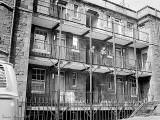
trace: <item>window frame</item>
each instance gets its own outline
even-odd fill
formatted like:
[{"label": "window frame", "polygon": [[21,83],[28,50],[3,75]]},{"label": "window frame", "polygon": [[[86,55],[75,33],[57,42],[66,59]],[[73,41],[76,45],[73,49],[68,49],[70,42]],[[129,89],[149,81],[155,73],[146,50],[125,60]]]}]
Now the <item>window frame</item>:
[{"label": "window frame", "polygon": [[132,85],[131,86],[131,92],[130,90],[131,94],[130,92],[131,96],[132,97],[137,97],[136,92],[137,87],[136,83],[136,79],[134,78],[129,78],[128,81],[129,79],[128,84]]},{"label": "window frame", "polygon": [[[141,53],[142,66],[142,70],[145,70],[146,69],[147,59],[148,56],[147,51]],[[144,55],[146,55],[146,60],[144,59]],[[145,62],[144,63],[144,61],[145,61]]]},{"label": "window frame", "polygon": [[115,25],[117,25],[117,30],[118,28],[117,32],[118,31],[117,33],[121,35],[123,32],[123,24],[121,23],[123,23],[121,19],[117,18],[114,18],[114,32],[115,30]]},{"label": "window frame", "polygon": [[[114,80],[112,75],[108,75],[107,73],[106,78],[108,82],[108,90],[110,91],[114,91]],[[110,86],[110,87],[109,88],[109,86]]]},{"label": "window frame", "polygon": [[72,5],[74,6],[73,14],[73,18],[78,18],[78,12],[79,6],[76,4]]},{"label": "window frame", "polygon": [[36,12],[39,12],[40,13],[49,15],[50,13],[50,9],[49,11],[50,7],[50,0],[45,0],[41,1],[43,0],[38,0]]},{"label": "window frame", "polygon": [[[77,85],[78,73],[76,72],[72,72],[72,83],[72,87],[77,87]],[[73,79],[75,79],[75,84],[73,84]],[[74,76],[73,75],[75,74],[75,78],[73,78]]]},{"label": "window frame", "polygon": [[[41,28],[35,27],[34,31],[33,35],[34,34],[33,42],[33,46],[32,51],[34,52],[38,52],[43,53],[50,54],[49,47],[48,43],[49,45],[49,34],[47,30]],[[37,40],[38,41],[42,41],[43,47],[46,46],[45,49],[37,48],[35,48],[35,45],[37,45],[38,47],[40,44],[38,45],[37,44],[39,43],[36,42],[36,37],[35,39],[36,33],[38,35],[42,35],[37,33],[36,32],[42,33],[47,35],[46,36],[46,37],[43,41],[38,39]]]},{"label": "window frame", "polygon": [[[43,77],[44,76],[44,80],[38,80],[38,79],[34,79],[32,78],[33,75],[36,75],[37,78],[37,73],[36,74],[34,74],[31,72],[31,92],[33,94],[34,93],[34,94],[44,94],[45,92],[46,69],[43,69],[43,68],[36,68],[36,67],[35,68],[32,68],[32,70],[35,69],[35,70],[43,70],[44,71]],[[40,90],[32,90],[32,84],[34,83],[34,84],[41,83],[43,84],[43,90],[40,91]],[[38,74],[38,75],[40,75],[40,77],[41,77],[41,74]],[[40,79],[41,79],[41,78]],[[34,82],[35,82],[35,83]],[[35,87],[35,86],[34,86]]]},{"label": "window frame", "polygon": [[[79,48],[80,50],[79,45],[79,40],[78,36],[73,35],[72,41],[72,47],[71,51],[74,52],[80,52],[80,51]],[[77,42],[76,44],[78,45],[74,45],[73,46],[74,42],[74,38],[76,38]]]}]

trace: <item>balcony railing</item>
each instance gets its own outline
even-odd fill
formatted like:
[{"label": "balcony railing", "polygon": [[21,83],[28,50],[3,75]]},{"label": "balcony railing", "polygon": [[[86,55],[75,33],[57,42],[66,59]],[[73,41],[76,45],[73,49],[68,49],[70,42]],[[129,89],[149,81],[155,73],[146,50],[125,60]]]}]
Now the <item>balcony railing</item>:
[{"label": "balcony railing", "polygon": [[[90,64],[89,55],[89,50],[87,49],[75,49],[74,47],[70,47],[54,45],[44,45],[48,47],[49,48],[45,50],[37,49],[37,47],[32,49],[31,54],[31,55],[43,57],[49,57],[54,59],[58,59],[75,62],[85,63]],[[113,60],[113,55],[111,54],[112,55],[105,54],[103,55],[99,52],[93,52],[92,55],[92,64],[95,65],[99,65],[109,67],[114,67]],[[136,70],[136,66],[135,61],[133,58],[129,58],[122,56],[116,56],[116,67],[119,68],[123,69]],[[149,62],[143,63],[139,58],[137,61],[137,70],[142,71],[151,72],[151,62],[147,61]],[[52,51],[49,51],[50,50]]]},{"label": "balcony railing", "polygon": [[52,52],[51,57],[54,58],[59,58],[63,60],[78,62],[81,62],[86,63],[86,50],[84,49],[76,49],[72,47],[68,47],[62,46],[59,47],[58,45],[53,45],[52,48]]},{"label": "balcony railing", "polygon": [[86,63],[86,49],[77,49],[79,48],[75,49],[74,47],[68,47],[55,45],[51,45],[48,44],[44,46],[47,46],[48,48],[44,50],[45,49],[37,49],[37,47],[32,49],[31,54],[31,55],[44,57],[48,57],[56,59],[66,60],[68,61],[79,62]]},{"label": "balcony railing", "polygon": [[[106,18],[103,16],[99,15],[98,14],[96,18],[93,14],[94,17],[91,17],[90,16],[85,10],[85,7],[83,6],[78,6],[76,10],[74,8],[74,4],[70,3],[66,3],[66,6],[60,5],[55,5],[54,3],[46,2],[45,2],[41,0],[36,0],[35,5],[35,12],[46,15],[54,17],[57,19],[61,18],[59,17],[61,16],[64,21],[65,24],[68,24],[74,26],[78,24],[81,25],[88,26],[88,27],[90,26],[89,21],[90,18],[93,19],[90,21],[92,21],[91,25],[94,30],[93,31],[105,34],[109,31],[111,35],[112,29],[112,17]],[[117,22],[114,22],[114,32],[116,33],[116,37],[123,39],[133,40],[133,36],[137,41],[139,40],[142,42],[148,42],[149,38],[149,37],[148,33],[134,29],[131,25],[131,27],[129,27],[123,23],[122,24],[119,20],[118,24]],[[61,13],[62,10],[62,15]]]}]

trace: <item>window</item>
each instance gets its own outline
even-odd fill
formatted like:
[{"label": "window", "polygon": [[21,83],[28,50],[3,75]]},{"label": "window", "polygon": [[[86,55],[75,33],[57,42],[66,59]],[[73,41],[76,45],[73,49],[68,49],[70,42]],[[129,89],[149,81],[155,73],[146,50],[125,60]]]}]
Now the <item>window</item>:
[{"label": "window", "polygon": [[37,12],[45,14],[49,14],[50,2],[50,0],[38,0]]},{"label": "window", "polygon": [[107,28],[111,28],[110,29],[112,28],[112,21],[111,16],[107,15]]},{"label": "window", "polygon": [[122,23],[120,19],[115,19],[114,22],[114,32],[117,33],[122,34],[122,26],[123,28]]},{"label": "window", "polygon": [[74,52],[79,52],[79,41],[77,36],[73,36],[73,40],[72,45],[73,49],[71,50]]},{"label": "window", "polygon": [[108,82],[108,89],[110,90],[114,90],[114,80],[113,76],[108,74],[107,76],[106,74],[106,78]]},{"label": "window", "polygon": [[47,31],[44,31],[39,29],[35,29],[34,36],[34,42],[33,47],[33,51],[40,52],[46,52],[44,53],[48,52],[48,42]]},{"label": "window", "polygon": [[45,69],[35,68],[33,68],[32,71],[32,79],[31,92],[33,93],[37,93],[42,94],[40,93],[45,93],[45,77],[46,73]]},{"label": "window", "polygon": [[0,88],[6,88],[7,86],[6,78],[5,71],[3,65],[0,65]]},{"label": "window", "polygon": [[133,28],[133,23],[129,22],[127,22],[127,28],[132,30]]},{"label": "window", "polygon": [[133,23],[129,22],[127,22],[127,27],[125,29],[125,34],[128,36],[133,37]]},{"label": "window", "polygon": [[123,63],[122,50],[121,48],[116,48],[116,67],[122,68],[123,67]]},{"label": "window", "polygon": [[78,16],[78,5],[74,5],[74,17],[77,18]]},{"label": "window", "polygon": [[142,68],[144,71],[146,67],[147,57],[147,53],[143,53],[142,56]]},{"label": "window", "polygon": [[131,97],[135,97],[136,95],[136,83],[134,82],[132,82],[131,91]]},{"label": "window", "polygon": [[72,86],[75,87],[76,87],[77,81],[77,74],[78,73],[74,72],[72,74]]},{"label": "window", "polygon": [[130,88],[129,88],[131,91],[130,90],[131,94],[130,92],[131,96],[132,97],[136,97],[136,79],[133,77],[129,77],[128,80],[129,80],[128,83]]},{"label": "window", "polygon": [[[96,28],[97,26],[98,19],[99,15],[96,11],[90,10],[87,11],[86,20],[86,26],[89,27],[90,27],[90,23],[91,21],[91,27]],[[90,20],[90,19],[91,19],[92,20]]]}]

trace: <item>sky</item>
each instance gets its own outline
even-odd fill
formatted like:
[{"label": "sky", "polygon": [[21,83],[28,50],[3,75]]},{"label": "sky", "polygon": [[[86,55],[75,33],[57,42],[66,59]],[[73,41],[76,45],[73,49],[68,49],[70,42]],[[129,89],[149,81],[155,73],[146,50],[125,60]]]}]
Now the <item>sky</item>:
[{"label": "sky", "polygon": [[[157,9],[160,10],[160,0],[124,0],[125,6],[132,9],[137,11],[138,10],[147,5],[148,5]],[[108,0],[119,4],[122,3],[123,0]]]}]

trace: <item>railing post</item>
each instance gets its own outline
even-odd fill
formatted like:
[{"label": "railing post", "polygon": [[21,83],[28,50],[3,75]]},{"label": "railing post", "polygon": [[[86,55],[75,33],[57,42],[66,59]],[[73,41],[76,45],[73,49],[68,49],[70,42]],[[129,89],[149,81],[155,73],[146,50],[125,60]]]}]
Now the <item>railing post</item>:
[{"label": "railing post", "polygon": [[113,62],[114,74],[114,78],[115,92],[116,105],[116,111],[115,109],[116,115],[116,120],[118,120],[118,117],[117,114],[118,116],[117,111],[118,107],[117,106],[118,106],[118,102],[117,91],[117,84],[116,71],[116,48],[115,44],[116,42],[115,37],[114,26],[115,24],[113,18],[112,21],[112,28],[113,42]]},{"label": "railing post", "polygon": [[90,14],[90,22],[89,20],[90,24],[90,53],[89,51],[90,57],[90,120],[92,120],[92,27],[91,20],[92,18]]},{"label": "railing post", "polygon": [[60,27],[59,36],[58,49],[58,69],[57,67],[58,71],[58,84],[57,97],[57,111],[56,120],[59,120],[60,116],[60,65],[61,57],[60,56],[61,52],[60,51],[61,49],[60,44],[61,46],[61,42],[62,28],[62,6],[60,6]]},{"label": "railing post", "polygon": [[135,72],[136,86],[136,95],[139,101],[138,88],[139,90],[138,83],[138,63],[136,49],[136,35],[137,29],[135,33],[135,29],[133,29],[133,36],[134,50],[134,54],[135,68]]}]

